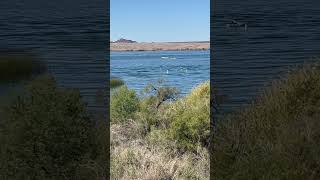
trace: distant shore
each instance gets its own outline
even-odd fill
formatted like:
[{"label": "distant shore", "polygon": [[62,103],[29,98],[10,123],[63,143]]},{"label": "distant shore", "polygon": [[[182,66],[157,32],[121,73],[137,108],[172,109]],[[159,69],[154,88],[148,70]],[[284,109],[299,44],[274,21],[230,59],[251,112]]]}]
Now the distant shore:
[{"label": "distant shore", "polygon": [[118,43],[112,42],[110,45],[110,50],[113,51],[177,51],[198,50],[208,50],[210,47],[210,42],[208,41],[199,41],[195,42],[161,42],[141,43]]}]

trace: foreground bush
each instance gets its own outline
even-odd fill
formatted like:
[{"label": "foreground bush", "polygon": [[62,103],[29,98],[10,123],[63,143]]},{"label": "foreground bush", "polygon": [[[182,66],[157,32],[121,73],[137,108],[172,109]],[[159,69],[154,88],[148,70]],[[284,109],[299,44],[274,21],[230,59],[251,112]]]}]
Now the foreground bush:
[{"label": "foreground bush", "polygon": [[113,122],[123,122],[129,119],[133,118],[135,112],[138,110],[139,106],[139,100],[134,90],[130,90],[127,86],[121,86],[121,87],[112,93],[110,103],[110,110],[111,118]]},{"label": "foreground bush", "polygon": [[210,129],[210,83],[206,82],[198,86],[189,94],[185,97],[172,104],[170,108],[172,115],[172,121],[170,126],[170,130],[171,136],[173,140],[177,141],[179,147],[188,150],[195,150],[199,145],[206,146],[208,145]]},{"label": "foreground bush", "polygon": [[145,90],[145,94],[139,102],[134,90],[130,90],[125,86],[119,88],[112,94],[111,101],[111,118],[113,122],[123,122],[129,119],[133,119],[138,122],[140,129],[140,133],[145,136],[153,130],[151,129],[162,129],[166,130],[167,138],[177,142],[178,148],[186,150],[196,150],[197,147],[202,146],[208,147],[210,126],[210,86],[209,82],[205,82],[194,89],[187,96],[175,101],[178,96],[178,89],[164,86],[158,86],[148,85]]},{"label": "foreground bush", "polygon": [[320,68],[317,64],[313,66],[306,66],[299,70],[293,72],[286,78],[275,82],[270,88],[263,92],[260,97],[242,112],[237,113],[225,119],[219,121],[213,141],[214,145],[214,151],[212,152],[213,162],[215,168],[213,178],[218,179],[320,179],[320,168],[320,107]]},{"label": "foreground bush", "polygon": [[0,179],[78,179],[86,174],[92,179],[95,179],[93,172],[84,167],[91,161],[97,158],[97,145],[95,140],[96,130],[93,123],[87,115],[85,106],[81,101],[79,91],[62,89],[57,88],[54,79],[49,76],[44,76],[37,79],[27,86],[24,93],[18,96],[14,102],[3,110],[5,116],[0,122]]},{"label": "foreground bush", "polygon": [[[177,100],[179,90],[175,88],[164,86],[161,83],[155,86],[151,85],[147,86],[142,97],[140,97],[138,109],[135,109],[134,118],[123,121],[113,123],[111,127],[111,179],[205,179],[209,179],[209,156],[206,148],[209,137],[209,104],[210,90],[209,81],[195,88],[189,95]],[[122,107],[126,105],[127,101],[123,100],[119,103],[118,107]],[[127,96],[131,91],[127,89],[123,89],[123,93]],[[124,108],[117,114],[126,114],[127,110]],[[121,99],[118,94],[116,99]],[[118,117],[111,117],[115,119]]]}]

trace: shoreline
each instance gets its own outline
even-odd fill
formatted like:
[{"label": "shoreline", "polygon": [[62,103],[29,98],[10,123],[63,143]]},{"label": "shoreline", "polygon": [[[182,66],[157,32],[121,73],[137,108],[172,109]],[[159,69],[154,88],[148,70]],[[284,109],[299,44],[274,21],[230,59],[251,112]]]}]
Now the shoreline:
[{"label": "shoreline", "polygon": [[151,42],[145,43],[147,42],[135,43],[113,43],[115,42],[110,43],[110,51],[114,52],[118,52],[139,51],[182,51],[203,50],[209,50],[210,48],[210,42],[202,41],[198,41],[200,42]]}]

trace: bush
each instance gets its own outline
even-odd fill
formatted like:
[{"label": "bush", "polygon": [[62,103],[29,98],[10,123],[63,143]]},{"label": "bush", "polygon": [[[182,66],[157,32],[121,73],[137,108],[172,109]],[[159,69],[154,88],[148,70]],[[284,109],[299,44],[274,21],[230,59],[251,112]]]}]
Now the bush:
[{"label": "bush", "polygon": [[[125,122],[127,123],[112,124],[111,129],[111,179],[208,179],[209,175],[209,158],[207,149],[196,144],[200,140],[194,136],[199,135],[208,142],[208,138],[202,136],[208,136],[209,127],[201,128],[200,123],[209,124],[209,83],[205,83],[204,87],[199,87],[186,97],[176,102],[176,98],[179,91],[175,88],[158,85],[156,86],[150,85],[146,87],[144,95],[139,103],[139,108],[135,114],[135,120]],[[197,132],[197,135],[193,134],[194,138],[187,141],[188,145],[192,143],[192,150],[197,150],[197,153],[189,152],[181,153],[177,147],[186,148],[182,141],[189,137],[172,134],[180,125],[174,126],[172,120],[186,121],[191,120],[195,126],[189,126],[188,132]],[[180,133],[185,129],[179,128]],[[199,103],[202,106],[196,107]],[[187,112],[191,110],[191,113]],[[201,115],[201,117],[196,116]]]},{"label": "bush", "polygon": [[35,80],[25,88],[25,92],[21,95],[10,105],[3,110],[5,115],[0,123],[0,179],[77,179],[77,175],[82,163],[88,162],[87,160],[94,159],[97,154],[97,148],[94,137],[95,130],[94,123],[89,118],[87,114],[85,105],[81,102],[81,98],[78,91],[57,88],[54,79],[49,76],[43,76]]},{"label": "bush", "polygon": [[0,82],[5,82],[16,81],[24,79],[28,79],[35,75],[37,75],[45,72],[47,68],[45,64],[39,60],[33,55],[31,53],[27,53],[22,51],[23,52],[14,52],[0,53]]},{"label": "bush", "polygon": [[310,66],[306,65],[302,69],[294,71],[285,78],[281,80],[275,81],[271,87],[263,92],[252,104],[241,112],[236,113],[218,122],[215,136],[213,140],[214,144],[214,150],[212,153],[214,168],[215,166],[213,177],[216,179],[320,179],[320,173],[319,169],[320,159],[320,120],[320,68],[318,65]]},{"label": "bush", "polygon": [[122,79],[118,78],[111,78],[110,81],[110,87],[111,89],[119,87],[123,85],[124,85],[124,81]]},{"label": "bush", "polygon": [[179,92],[177,88],[165,86],[162,83],[160,80],[156,86],[152,84],[147,85],[143,91],[143,94],[144,98],[140,103],[140,110],[137,114],[137,118],[141,126],[144,135],[146,135],[146,133],[150,132],[151,128],[166,128],[168,123],[168,117],[166,116],[167,112],[166,110],[168,106],[168,101],[175,101],[178,96]]},{"label": "bush", "polygon": [[172,139],[177,141],[179,148],[187,150],[195,150],[199,145],[206,146],[208,145],[210,129],[210,86],[209,82],[206,82],[193,89],[191,93],[185,97],[172,104],[170,108],[172,115],[172,121],[170,127],[170,132]]},{"label": "bush", "polygon": [[155,103],[156,99],[153,97],[145,97],[144,99],[140,101],[139,107],[139,111],[136,114],[136,119],[139,125],[139,127],[141,135],[146,135],[149,131],[150,133],[151,128],[157,124],[158,120],[158,115],[157,110],[155,107]]},{"label": "bush", "polygon": [[121,87],[114,92],[113,92],[111,96],[110,107],[111,120],[114,122],[123,122],[127,120],[128,119],[133,118],[135,113],[139,108],[139,100],[134,90],[130,90],[127,86],[121,86]]}]

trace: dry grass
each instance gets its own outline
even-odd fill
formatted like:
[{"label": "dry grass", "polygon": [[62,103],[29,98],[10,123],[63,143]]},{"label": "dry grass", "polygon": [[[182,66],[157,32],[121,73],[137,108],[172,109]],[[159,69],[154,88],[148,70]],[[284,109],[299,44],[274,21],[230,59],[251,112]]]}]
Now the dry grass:
[{"label": "dry grass", "polygon": [[123,180],[134,179],[144,180],[177,179],[209,179],[209,158],[207,150],[202,148],[199,148],[198,154],[188,153],[181,154],[174,150],[174,142],[167,142],[171,145],[156,144],[143,137],[138,135],[139,127],[134,121],[129,121],[128,123],[120,125],[121,124],[113,124],[111,127],[111,179]]}]

